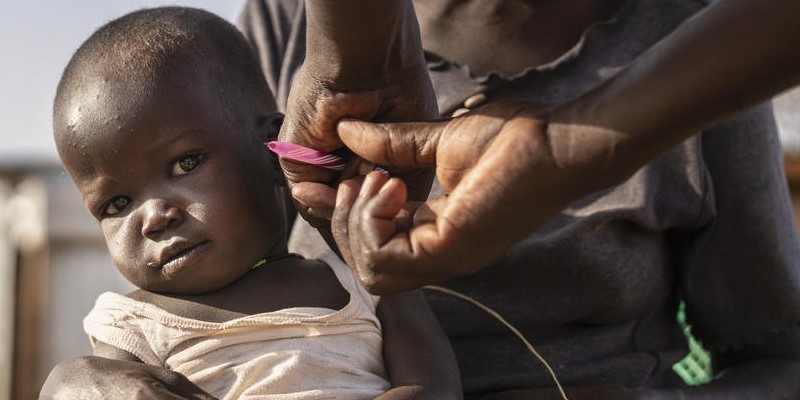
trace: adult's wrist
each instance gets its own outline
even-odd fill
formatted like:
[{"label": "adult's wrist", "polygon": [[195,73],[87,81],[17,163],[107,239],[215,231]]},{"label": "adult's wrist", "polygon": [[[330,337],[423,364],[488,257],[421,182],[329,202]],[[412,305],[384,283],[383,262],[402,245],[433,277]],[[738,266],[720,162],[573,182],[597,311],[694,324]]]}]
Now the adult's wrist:
[{"label": "adult's wrist", "polygon": [[368,89],[387,86],[403,75],[403,71],[419,69],[424,64],[418,25],[411,2],[407,0],[306,0],[307,32],[306,68],[316,76],[337,86],[350,89]]}]

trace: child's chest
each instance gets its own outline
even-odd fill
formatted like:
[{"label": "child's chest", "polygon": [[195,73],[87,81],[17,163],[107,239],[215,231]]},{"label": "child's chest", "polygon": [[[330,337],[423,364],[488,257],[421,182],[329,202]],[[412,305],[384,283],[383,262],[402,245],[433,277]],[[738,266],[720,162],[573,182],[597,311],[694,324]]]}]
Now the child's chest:
[{"label": "child's chest", "polygon": [[290,308],[308,307],[338,310],[344,307],[349,302],[349,293],[343,288],[333,272],[328,268],[305,268],[301,267],[295,268],[278,267],[272,270],[255,270],[234,283],[214,292],[195,295],[167,295],[141,291],[137,292],[136,297],[159,307],[168,312],[184,318],[208,322],[221,323],[251,315],[267,313]]}]

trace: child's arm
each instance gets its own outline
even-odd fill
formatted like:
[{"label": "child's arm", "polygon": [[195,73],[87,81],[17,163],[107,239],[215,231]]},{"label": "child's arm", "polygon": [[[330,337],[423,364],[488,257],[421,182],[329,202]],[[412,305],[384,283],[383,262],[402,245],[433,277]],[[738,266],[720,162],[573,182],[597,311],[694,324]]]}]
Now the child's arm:
[{"label": "child's arm", "polygon": [[139,358],[128,352],[103,342],[96,342],[93,356],[76,358],[59,364],[52,370],[41,390],[39,399],[88,399],[105,398],[150,399],[214,400],[214,397],[202,390],[181,374],[165,368],[145,364]]},{"label": "child's arm", "polygon": [[458,368],[454,353],[444,332],[433,314],[421,292],[417,290],[382,297],[376,310],[383,327],[384,358],[392,389],[378,398],[382,400],[395,399],[462,399],[462,391]]}]

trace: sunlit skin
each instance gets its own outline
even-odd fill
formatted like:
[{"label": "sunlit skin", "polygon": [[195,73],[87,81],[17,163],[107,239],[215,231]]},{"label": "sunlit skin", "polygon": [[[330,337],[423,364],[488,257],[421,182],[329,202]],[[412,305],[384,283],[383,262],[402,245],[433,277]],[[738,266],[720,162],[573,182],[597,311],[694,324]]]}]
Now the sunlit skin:
[{"label": "sunlit skin", "polygon": [[121,79],[99,70],[84,79],[92,84],[82,86],[62,119],[71,129],[70,135],[57,135],[62,159],[67,170],[75,181],[89,212],[98,220],[114,263],[124,276],[136,286],[149,291],[179,294],[203,293],[226,286],[245,274],[262,258],[285,251],[284,221],[272,190],[274,179],[261,134],[255,125],[238,128],[222,117],[221,104],[198,79],[166,77],[156,85],[158,91],[140,90]]}]

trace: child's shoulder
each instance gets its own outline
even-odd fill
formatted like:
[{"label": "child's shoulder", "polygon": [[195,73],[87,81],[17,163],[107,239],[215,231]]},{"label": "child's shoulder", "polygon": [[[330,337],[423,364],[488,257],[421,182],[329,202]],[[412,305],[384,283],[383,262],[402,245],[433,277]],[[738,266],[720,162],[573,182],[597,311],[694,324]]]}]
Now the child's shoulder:
[{"label": "child's shoulder", "polygon": [[264,271],[253,271],[257,273],[263,272],[263,277],[254,277],[253,281],[260,281],[259,287],[272,287],[277,292],[282,292],[281,297],[286,300],[285,308],[291,307],[290,303],[297,307],[321,307],[333,309],[339,309],[345,306],[349,300],[349,294],[340,281],[341,270],[337,275],[336,268],[340,267],[335,264],[329,263],[322,259],[314,259],[294,258],[285,263],[277,263],[271,266],[266,264]]}]

